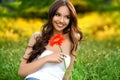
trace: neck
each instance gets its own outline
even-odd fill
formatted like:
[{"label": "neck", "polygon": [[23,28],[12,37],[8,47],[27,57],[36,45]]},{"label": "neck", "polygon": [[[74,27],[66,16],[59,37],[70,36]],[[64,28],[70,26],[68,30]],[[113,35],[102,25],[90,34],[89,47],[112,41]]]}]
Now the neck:
[{"label": "neck", "polygon": [[60,31],[55,32],[57,31],[54,31],[53,35],[59,34],[63,34],[63,32],[61,31],[59,32]]}]

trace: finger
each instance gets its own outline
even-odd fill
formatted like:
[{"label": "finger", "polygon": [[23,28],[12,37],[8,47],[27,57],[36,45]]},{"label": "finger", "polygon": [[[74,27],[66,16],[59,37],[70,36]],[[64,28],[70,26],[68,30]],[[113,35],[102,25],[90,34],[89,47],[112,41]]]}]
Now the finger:
[{"label": "finger", "polygon": [[61,56],[66,57],[66,55],[62,53],[60,53]]},{"label": "finger", "polygon": [[59,58],[64,59],[64,55],[59,55]]},{"label": "finger", "polygon": [[62,59],[59,57],[58,56],[57,63],[59,63],[63,61],[63,59]]},{"label": "finger", "polygon": [[64,57],[67,57],[66,54],[63,54]]},{"label": "finger", "polygon": [[59,55],[57,59],[58,63],[62,62],[64,59],[64,57],[60,55]]}]

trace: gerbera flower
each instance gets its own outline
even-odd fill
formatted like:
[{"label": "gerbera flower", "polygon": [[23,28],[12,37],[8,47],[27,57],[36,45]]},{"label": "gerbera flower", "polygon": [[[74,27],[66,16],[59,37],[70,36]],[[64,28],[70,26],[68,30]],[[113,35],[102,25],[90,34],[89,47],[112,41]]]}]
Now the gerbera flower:
[{"label": "gerbera flower", "polygon": [[58,35],[53,36],[49,41],[50,46],[56,45],[61,46],[63,41],[65,40],[64,36],[60,34],[56,34]]},{"label": "gerbera flower", "polygon": [[[61,47],[62,43],[65,39],[63,35],[59,34],[58,34],[54,36],[49,40],[49,41],[50,46],[58,45],[61,53],[62,52],[63,52]],[[64,58],[64,65],[66,71],[66,63]]]}]

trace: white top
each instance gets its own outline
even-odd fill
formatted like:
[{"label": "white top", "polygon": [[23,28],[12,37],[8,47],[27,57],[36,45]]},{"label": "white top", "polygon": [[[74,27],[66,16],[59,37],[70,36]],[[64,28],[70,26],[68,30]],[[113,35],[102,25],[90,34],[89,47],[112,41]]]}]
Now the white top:
[{"label": "white top", "polygon": [[[28,75],[28,76],[25,77],[27,78],[32,77],[42,80],[63,80],[63,79],[65,72],[64,61],[60,63],[47,63],[41,68],[37,71],[33,73]],[[44,51],[43,52],[40,56],[37,57],[40,58],[53,53],[53,52],[49,50],[46,50]],[[70,57],[68,54],[65,58],[66,66],[67,69],[70,64]]]}]

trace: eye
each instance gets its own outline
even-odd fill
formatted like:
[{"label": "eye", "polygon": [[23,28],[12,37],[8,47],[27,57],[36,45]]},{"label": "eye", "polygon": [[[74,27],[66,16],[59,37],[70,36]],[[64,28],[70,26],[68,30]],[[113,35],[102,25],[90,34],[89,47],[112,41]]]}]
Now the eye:
[{"label": "eye", "polygon": [[59,13],[55,13],[55,16],[60,16],[60,14]]},{"label": "eye", "polygon": [[70,16],[66,16],[67,19],[70,19]]}]

